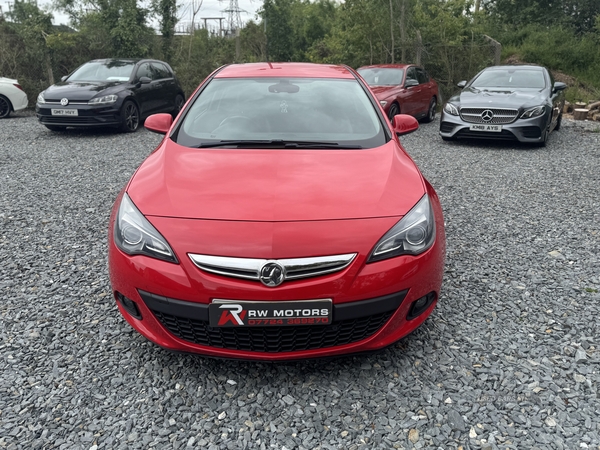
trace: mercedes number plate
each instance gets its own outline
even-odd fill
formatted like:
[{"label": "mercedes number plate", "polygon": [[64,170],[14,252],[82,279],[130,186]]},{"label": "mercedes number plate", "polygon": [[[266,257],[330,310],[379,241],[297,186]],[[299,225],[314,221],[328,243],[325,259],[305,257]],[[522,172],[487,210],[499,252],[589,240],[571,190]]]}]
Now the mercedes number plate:
[{"label": "mercedes number plate", "polygon": [[478,124],[474,124],[470,125],[470,131],[495,132],[501,132],[502,130],[502,125],[479,124]]},{"label": "mercedes number plate", "polygon": [[209,306],[209,323],[211,327],[253,327],[326,325],[332,322],[332,299],[292,301],[239,301],[216,299]]},{"label": "mercedes number plate", "polygon": [[78,110],[76,109],[51,109],[51,115],[54,116],[78,116]]}]

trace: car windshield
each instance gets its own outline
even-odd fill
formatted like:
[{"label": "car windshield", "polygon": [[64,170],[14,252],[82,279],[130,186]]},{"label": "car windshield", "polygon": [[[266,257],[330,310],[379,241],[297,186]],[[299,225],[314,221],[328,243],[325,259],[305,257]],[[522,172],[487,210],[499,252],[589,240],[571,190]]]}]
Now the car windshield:
[{"label": "car windshield", "polygon": [[357,70],[369,86],[381,86],[398,85],[402,83],[404,73],[404,69],[394,68],[365,68]]},{"label": "car windshield", "polygon": [[320,78],[216,78],[209,83],[194,101],[173,138],[179,144],[190,147],[216,147],[315,148],[373,148],[384,144],[387,140],[382,124],[368,95],[356,80]]},{"label": "car windshield", "polygon": [[68,79],[68,81],[128,81],[135,66],[135,63],[130,61],[117,61],[90,62],[83,65],[76,70]]},{"label": "car windshield", "polygon": [[476,88],[532,88],[541,89],[545,87],[545,81],[543,71],[535,69],[514,69],[496,69],[483,71],[480,75],[471,82],[470,86]]}]

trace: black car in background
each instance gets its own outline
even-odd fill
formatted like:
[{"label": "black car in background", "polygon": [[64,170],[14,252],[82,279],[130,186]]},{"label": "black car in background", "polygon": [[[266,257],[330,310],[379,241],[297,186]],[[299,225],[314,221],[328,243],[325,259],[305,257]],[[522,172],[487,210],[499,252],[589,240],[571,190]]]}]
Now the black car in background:
[{"label": "black car in background", "polygon": [[450,98],[443,108],[440,124],[440,136],[445,140],[460,138],[474,138],[500,140],[516,140],[527,143],[533,143],[541,146],[545,145],[550,133],[560,128],[564,103],[563,90],[568,86],[561,82],[555,82],[551,74],[546,68],[532,65],[491,66],[481,71],[470,82],[462,81],[457,86],[464,89],[458,94]]},{"label": "black car in background", "polygon": [[184,93],[170,66],[165,62],[147,59],[101,59],[85,63],[69,75],[39,94],[36,104],[36,113],[40,122],[52,131],[61,131],[68,127],[83,127],[114,126],[126,132],[135,132],[147,116],[156,113],[170,113],[175,117],[185,103]]}]

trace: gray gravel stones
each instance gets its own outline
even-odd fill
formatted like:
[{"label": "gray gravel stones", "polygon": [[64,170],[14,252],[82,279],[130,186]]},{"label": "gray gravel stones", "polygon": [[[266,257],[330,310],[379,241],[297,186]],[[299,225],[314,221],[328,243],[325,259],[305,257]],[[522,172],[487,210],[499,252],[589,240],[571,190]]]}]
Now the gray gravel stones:
[{"label": "gray gravel stones", "polygon": [[598,322],[600,306],[600,134],[565,121],[563,129],[551,135],[547,148],[532,148],[510,143],[442,142],[437,133],[438,122],[427,124],[401,140],[440,195],[447,225],[448,257],[442,296],[433,316],[416,332],[394,346],[376,354],[327,360],[270,364],[219,360],[169,353],[142,339],[119,315],[110,294],[106,264],[106,229],[111,203],[139,164],[161,138],[144,130],[131,135],[101,131],[71,131],[55,134],[46,130],[33,117],[18,114],[0,124],[0,449],[393,449],[599,449],[600,441]]}]

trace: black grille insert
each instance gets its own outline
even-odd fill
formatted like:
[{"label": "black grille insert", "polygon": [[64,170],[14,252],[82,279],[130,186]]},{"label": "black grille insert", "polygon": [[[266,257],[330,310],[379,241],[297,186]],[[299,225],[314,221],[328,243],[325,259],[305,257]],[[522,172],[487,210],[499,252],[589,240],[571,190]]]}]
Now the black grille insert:
[{"label": "black grille insert", "polygon": [[267,353],[290,352],[334,347],[360,341],[373,335],[388,321],[403,301],[407,291],[373,299],[342,304],[334,305],[332,325],[269,327],[232,327],[228,328],[210,327],[208,320],[208,305],[169,299],[140,291],[140,295],[155,316],[166,329],[178,338],[200,345],[225,349]]},{"label": "black grille insert", "polygon": [[160,322],[173,334],[179,338],[196,344],[227,349],[268,353],[287,352],[326,348],[356,342],[371,336],[388,321],[394,311],[378,314],[357,319],[353,319],[336,322],[330,325],[322,326],[224,328],[210,327],[207,322],[192,319],[188,319],[153,311]]}]

